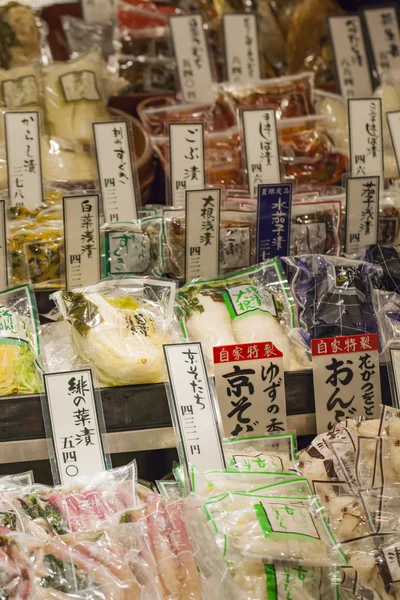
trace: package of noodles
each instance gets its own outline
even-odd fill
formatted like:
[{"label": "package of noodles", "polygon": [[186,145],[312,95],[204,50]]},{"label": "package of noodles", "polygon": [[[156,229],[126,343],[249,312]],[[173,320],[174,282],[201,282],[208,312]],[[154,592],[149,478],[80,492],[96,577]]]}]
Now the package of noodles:
[{"label": "package of noodles", "polygon": [[42,392],[42,385],[41,370],[38,363],[40,348],[39,340],[38,317],[33,293],[29,285],[23,285],[8,289],[0,292],[0,396],[6,396],[16,394],[32,394]]},{"label": "package of noodles", "polygon": [[234,344],[271,341],[283,353],[285,370],[295,370],[303,367],[309,362],[305,355],[300,355],[288,337],[287,331],[295,325],[294,307],[285,278],[278,260],[274,259],[244,270],[211,280],[196,280],[186,285],[178,291],[177,300],[183,331],[187,339],[201,342],[205,356],[211,366],[214,346]]},{"label": "package of noodles", "polygon": [[52,296],[64,319],[70,323],[73,347],[82,364],[90,364],[96,372],[100,385],[107,386],[128,385],[160,382],[164,380],[164,365],[163,344],[172,343],[180,338],[179,329],[173,315],[176,283],[172,282],[139,277],[133,278],[108,280],[69,292],[63,291],[57,292]]}]

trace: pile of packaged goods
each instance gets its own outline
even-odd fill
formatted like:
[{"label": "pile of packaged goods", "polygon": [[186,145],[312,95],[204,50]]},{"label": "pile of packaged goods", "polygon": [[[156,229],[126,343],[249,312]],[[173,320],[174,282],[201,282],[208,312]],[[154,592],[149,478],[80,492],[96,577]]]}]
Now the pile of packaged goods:
[{"label": "pile of packaged goods", "polygon": [[319,435],[306,449],[297,454],[294,433],[230,439],[222,441],[227,470],[201,472],[193,466],[175,468],[176,479],[157,481],[158,491],[137,482],[135,463],[77,480],[72,484],[52,488],[41,485],[4,478],[0,480],[1,555],[0,576],[2,597],[27,600],[45,598],[153,600],[172,599],[202,600],[237,598],[241,600],[320,600],[327,598],[334,600],[394,600],[399,597],[398,570],[400,504],[398,499],[400,422],[398,410],[384,406],[378,420],[347,420],[337,425],[333,431]]}]

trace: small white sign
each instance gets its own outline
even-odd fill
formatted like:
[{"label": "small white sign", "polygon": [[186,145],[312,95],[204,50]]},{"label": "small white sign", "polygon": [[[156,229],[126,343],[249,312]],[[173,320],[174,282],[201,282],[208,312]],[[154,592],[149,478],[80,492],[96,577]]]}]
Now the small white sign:
[{"label": "small white sign", "polygon": [[214,347],[214,370],[218,405],[225,437],[264,435],[274,433],[280,433],[286,430],[287,422],[283,354],[270,342],[256,342],[249,344],[240,344]]},{"label": "small white sign", "polygon": [[379,210],[380,182],[380,176],[373,176],[371,177],[349,177],[346,181],[346,254],[352,254],[356,255],[363,246],[377,243]]},{"label": "small white sign", "polygon": [[380,413],[381,396],[380,373],[378,349],[378,334],[363,334],[351,336],[339,336],[335,338],[323,338],[311,340],[315,405],[317,426],[317,434],[332,430],[337,423],[348,418],[354,419],[362,415],[368,419],[377,419]]},{"label": "small white sign", "polygon": [[7,228],[6,205],[5,200],[0,200],[0,290],[7,288],[9,284],[8,273],[8,264],[7,241]]},{"label": "small white sign", "polygon": [[392,75],[400,72],[400,33],[398,20],[395,6],[383,6],[379,8],[366,8],[362,10],[372,50],[376,72],[380,79],[387,74]]},{"label": "small white sign", "polygon": [[348,99],[349,132],[350,157],[351,165],[351,173],[353,177],[358,177],[375,175],[383,177],[383,150],[382,127],[382,112],[381,99],[377,98],[369,98],[367,99]]},{"label": "small white sign", "polygon": [[93,127],[100,185],[102,194],[104,215],[107,223],[123,222],[131,222],[137,220],[137,204],[135,190],[135,184],[131,153],[131,141],[126,121],[113,121],[93,123]]},{"label": "small white sign", "polygon": [[83,17],[85,22],[89,24],[92,23],[99,23],[116,19],[115,18],[115,0],[81,0],[81,4]]},{"label": "small white sign", "polygon": [[96,73],[90,70],[82,70],[78,71],[73,71],[64,74],[59,77],[60,86],[66,103],[71,103],[83,101],[96,101],[101,100],[101,97],[97,82]]},{"label": "small white sign", "polygon": [[275,112],[273,109],[246,109],[242,111],[243,129],[249,190],[253,194],[257,196],[258,192],[258,185],[265,183],[278,183],[281,181],[280,168],[280,161]]},{"label": "small white sign", "polygon": [[186,192],[186,217],[185,240],[185,267],[186,281],[198,278],[213,278],[218,276],[219,266],[220,211],[221,195],[221,189],[206,189]]},{"label": "small white sign", "polygon": [[342,96],[346,98],[370,97],[373,91],[368,62],[360,15],[344,15],[342,16],[334,16],[328,17],[330,35],[334,52],[337,76]]},{"label": "small white sign", "polygon": [[98,473],[106,469],[106,465],[93,384],[92,373],[90,369],[84,369],[75,371],[56,373],[44,374],[45,394],[51,428],[52,439],[56,464],[61,484],[73,483],[77,477]]},{"label": "small white sign", "polygon": [[198,14],[192,14],[190,15],[181,15],[171,16],[169,20],[180,83],[180,86],[183,97],[186,102],[211,102],[215,99],[213,89],[212,91],[213,79],[210,58],[204,29],[202,16]]},{"label": "small white sign", "polygon": [[223,24],[227,77],[229,81],[235,84],[245,84],[252,81],[261,79],[260,58],[256,15],[249,13],[229,13],[223,15]]},{"label": "small white sign", "polygon": [[176,344],[164,345],[164,351],[175,411],[180,440],[187,465],[193,465],[201,472],[214,469],[225,469],[225,462],[213,407],[201,344],[197,343]]},{"label": "small white sign", "polygon": [[177,208],[181,208],[185,207],[186,195],[186,191],[204,189],[205,185],[204,131],[204,125],[201,123],[170,123],[169,128],[170,174],[170,192],[172,205]]},{"label": "small white sign", "polygon": [[99,197],[97,193],[92,195],[72,196],[63,196],[65,270],[66,289],[70,290],[97,282],[101,279],[100,262],[99,206]]},{"label": "small white sign", "polygon": [[399,172],[400,170],[400,111],[392,111],[386,113],[386,117],[393,147],[397,165]]},{"label": "small white sign", "polygon": [[42,174],[39,127],[39,116],[37,111],[30,112],[5,112],[5,131],[9,196],[11,205],[22,206],[31,209],[39,206],[43,201],[42,184]]}]

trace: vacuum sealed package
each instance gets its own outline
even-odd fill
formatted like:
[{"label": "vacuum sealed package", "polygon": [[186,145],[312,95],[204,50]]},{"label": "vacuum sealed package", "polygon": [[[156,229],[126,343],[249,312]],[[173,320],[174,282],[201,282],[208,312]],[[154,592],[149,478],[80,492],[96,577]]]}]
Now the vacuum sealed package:
[{"label": "vacuum sealed package", "polygon": [[360,262],[337,257],[330,257],[316,254],[283,259],[290,265],[295,267],[296,271],[291,283],[294,295],[299,305],[299,323],[309,333],[311,338],[331,337],[378,332],[378,326],[372,300],[373,288],[373,280],[382,273],[380,267]]},{"label": "vacuum sealed package", "polygon": [[81,19],[70,15],[61,15],[61,21],[62,27],[66,37],[71,57],[82,54],[90,50],[94,47],[101,47],[103,59],[107,60],[109,56],[115,53],[117,48],[118,44],[115,34],[115,25],[112,21],[108,21],[100,23],[87,23]]},{"label": "vacuum sealed package", "polygon": [[[164,365],[163,344],[174,343],[180,338],[179,329],[173,315],[175,295],[175,283],[147,278],[129,278],[123,279],[108,280],[70,292],[64,291],[57,292],[52,296],[65,321],[70,324],[71,340],[78,361],[82,364],[90,364],[97,374],[100,385],[109,386],[160,382],[164,380]],[[60,364],[57,354],[48,349],[47,355],[52,358],[48,368],[53,371],[52,364]]]},{"label": "vacuum sealed package", "polygon": [[400,290],[400,255],[398,249],[392,245],[388,244],[374,244],[372,245],[364,246],[357,257],[361,260],[379,265],[382,270],[382,274],[377,283],[381,289],[398,293]]},{"label": "vacuum sealed package", "polygon": [[325,519],[323,510],[317,497],[310,496],[297,498],[293,497],[265,496],[261,494],[234,492],[224,494],[211,499],[204,504],[204,511],[215,531],[217,542],[223,549],[225,560],[232,561],[240,557],[255,561],[318,566],[346,565],[346,559],[335,539]]},{"label": "vacuum sealed package", "polygon": [[219,86],[232,100],[236,108],[247,109],[255,109],[260,108],[276,110],[276,119],[282,119],[310,115],[314,113],[313,105],[314,77],[312,74],[304,74],[276,79],[269,79],[263,80],[242,86],[233,85],[228,83],[219,84]]},{"label": "vacuum sealed package", "polygon": [[163,239],[163,221],[161,216],[156,217],[147,217],[135,223],[128,223],[108,224],[104,226],[105,242],[104,271],[106,276],[124,276],[152,274],[162,276],[164,264],[163,255],[164,250]]},{"label": "vacuum sealed package", "polygon": [[252,436],[244,438],[236,438],[226,439],[222,441],[225,460],[229,470],[234,470],[240,472],[285,472],[289,471],[290,463],[296,459],[296,438],[295,433],[287,432],[287,433],[259,436]]},{"label": "vacuum sealed package", "polygon": [[287,332],[294,324],[294,309],[285,278],[278,261],[274,259],[270,261],[236,273],[210,280],[196,280],[186,285],[177,292],[177,300],[181,322],[186,339],[201,342],[205,356],[211,366],[213,359],[213,346],[271,340],[282,352],[285,369],[298,368],[299,360],[308,361],[304,356],[296,356],[296,349],[291,345]]},{"label": "vacuum sealed package", "polygon": [[380,201],[379,211],[378,232],[378,244],[399,244],[400,222],[400,197],[398,193],[386,191]]},{"label": "vacuum sealed package", "polygon": [[321,254],[339,256],[341,252],[340,230],[341,224],[341,204],[340,200],[333,200],[321,197],[321,199],[314,201],[306,201],[294,202],[292,206],[291,221],[291,233],[290,254],[294,255],[309,254]]},{"label": "vacuum sealed package", "polygon": [[41,369],[38,362],[40,353],[38,318],[33,293],[29,285],[23,285],[8,289],[0,292],[0,396],[6,396],[20,394],[31,394],[40,393],[43,388],[41,373]]},{"label": "vacuum sealed package", "polygon": [[325,117],[317,116],[310,116],[288,119],[282,119],[278,124],[278,132],[280,151],[280,159],[283,166],[283,172],[288,181],[292,179],[298,184],[307,184],[318,186],[325,186],[340,185],[344,174],[349,171],[349,161],[347,156],[333,145],[327,130],[328,122]]},{"label": "vacuum sealed package", "polygon": [[109,71],[99,49],[95,49],[67,62],[55,62],[43,67],[43,83],[46,121],[51,134],[67,139],[77,140],[83,143],[90,143],[92,139],[92,122],[109,120],[109,113],[106,107],[109,97],[120,90],[127,84]]}]

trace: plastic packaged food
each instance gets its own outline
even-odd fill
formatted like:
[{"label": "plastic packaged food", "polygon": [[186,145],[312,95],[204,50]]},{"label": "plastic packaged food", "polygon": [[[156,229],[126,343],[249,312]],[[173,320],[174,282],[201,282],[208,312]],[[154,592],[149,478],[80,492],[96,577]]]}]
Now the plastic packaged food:
[{"label": "plastic packaged food", "polygon": [[[41,86],[39,66],[35,63],[31,63],[23,66],[13,68],[9,70],[0,69],[0,106],[5,110],[39,111],[41,104]],[[2,114],[0,121],[0,141],[5,141],[4,119]]]},{"label": "plastic packaged food", "polygon": [[293,294],[299,305],[299,324],[308,331],[311,338],[331,337],[378,332],[378,326],[372,300],[373,288],[373,279],[381,274],[380,267],[356,261],[335,257],[329,257],[315,254],[283,259],[289,264],[297,268],[292,283]]},{"label": "plastic packaged food", "polygon": [[296,459],[296,438],[294,433],[288,433],[259,436],[252,436],[244,438],[238,438],[226,439],[222,441],[224,455],[228,469],[244,473],[249,471],[258,472],[288,472],[290,463]]},{"label": "plastic packaged food", "polygon": [[340,149],[344,154],[348,155],[349,151],[348,126],[348,112],[346,103],[343,97],[335,94],[330,94],[316,89],[314,93],[315,103],[315,112],[322,115],[328,119],[329,123],[327,127],[328,132],[336,148]]},{"label": "plastic packaged food", "polygon": [[28,6],[15,2],[9,2],[0,8],[0,28],[1,32],[0,39],[0,67],[6,69],[10,69],[17,66],[25,65],[34,59],[39,58],[40,46],[40,38],[39,31],[35,15]]},{"label": "plastic packaged food", "polygon": [[315,566],[328,566],[346,564],[346,558],[337,543],[325,519],[323,510],[317,497],[269,497],[261,494],[234,492],[218,496],[204,503],[205,514],[211,522],[217,535],[217,543],[222,544],[225,559],[229,561],[241,556],[249,560]]},{"label": "plastic packaged food", "polygon": [[292,327],[294,323],[294,315],[292,301],[289,295],[287,285],[278,261],[273,260],[221,278],[209,280],[196,280],[178,290],[177,299],[183,329],[187,339],[202,342],[204,354],[211,366],[213,358],[213,346],[261,341],[271,341],[283,352],[285,369],[289,369],[294,358],[286,332],[287,328]]},{"label": "plastic packaged food", "polygon": [[16,394],[31,394],[41,392],[43,387],[38,360],[40,352],[38,322],[32,289],[27,285],[0,291],[0,396],[6,396]]},{"label": "plastic packaged food", "polygon": [[112,21],[108,21],[100,23],[88,23],[76,17],[69,15],[61,15],[61,21],[62,27],[66,37],[70,52],[70,56],[74,56],[82,54],[89,51],[94,47],[101,47],[103,59],[107,60],[110,55],[114,54],[117,48],[117,42],[115,34],[115,26]]},{"label": "plastic packaged food", "polygon": [[119,55],[119,74],[130,84],[129,89],[129,93],[148,94],[158,94],[173,93],[177,92],[176,69],[175,61],[169,58],[125,55]]},{"label": "plastic packaged food", "polygon": [[262,80],[245,86],[234,86],[227,83],[220,84],[221,89],[231,98],[237,108],[246,109],[267,108],[275,110],[277,119],[305,116],[310,115],[314,113],[313,102],[314,78],[312,74],[301,74],[288,77],[284,77],[277,79]]},{"label": "plastic packaged food", "polygon": [[[101,385],[129,385],[164,381],[164,359],[162,345],[179,340],[179,335],[173,315],[173,309],[175,294],[175,283],[171,282],[142,278],[106,280],[97,284],[69,292],[56,292],[53,297],[64,319],[70,323],[73,348],[82,364],[90,363],[95,370]],[[57,356],[52,359],[57,362]]]},{"label": "plastic packaged food", "polygon": [[106,106],[108,98],[127,84],[107,71],[106,64],[103,60],[99,49],[95,49],[65,63],[57,62],[43,67],[43,80],[46,120],[51,134],[63,138],[87,143],[92,141],[92,122],[110,119]]},{"label": "plastic packaged food", "polygon": [[226,131],[237,125],[237,121],[235,111],[231,101],[223,94],[219,94],[212,104],[176,104],[159,107],[154,107],[144,108],[138,107],[138,112],[143,123],[150,134],[154,136],[165,136],[168,132],[168,123],[185,122],[192,122],[199,121],[204,123],[205,130],[211,133],[218,133]]},{"label": "plastic packaged food", "polygon": [[400,288],[400,256],[398,250],[392,245],[375,244],[363,247],[358,257],[361,260],[379,265],[382,270],[382,276],[378,279],[378,284],[381,289],[394,292],[399,292]]},{"label": "plastic packaged food", "polygon": [[309,254],[313,254],[340,255],[341,249],[340,235],[342,204],[340,200],[332,200],[322,197],[316,201],[294,202],[292,206],[291,221],[291,234],[290,253],[294,255]]}]

